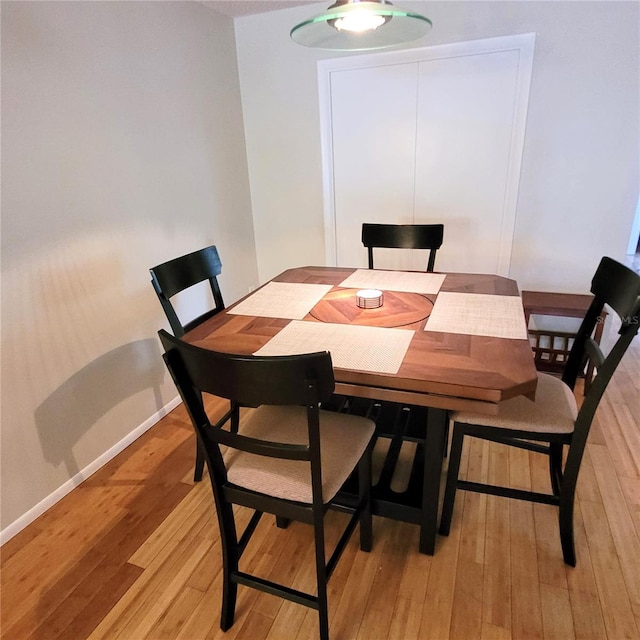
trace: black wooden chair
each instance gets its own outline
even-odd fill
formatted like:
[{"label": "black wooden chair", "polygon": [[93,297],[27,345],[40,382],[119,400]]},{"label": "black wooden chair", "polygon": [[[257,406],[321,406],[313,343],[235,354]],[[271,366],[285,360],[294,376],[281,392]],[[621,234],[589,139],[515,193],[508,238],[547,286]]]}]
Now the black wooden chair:
[{"label": "black wooden chair", "polygon": [[[575,490],[582,458],[593,417],[612,375],[640,326],[640,275],[611,259],[604,256],[593,278],[591,288],[594,298],[577,334],[561,379],[543,373],[539,374],[535,402],[521,396],[500,403],[498,415],[488,416],[460,411],[451,414],[454,425],[449,467],[439,533],[448,536],[457,489],[478,492],[559,506],[560,535],[564,562],[573,567],[576,563],[573,530],[573,514]],[[467,481],[458,478],[464,436],[469,436],[540,452],[548,455],[552,494],[546,494]],[[605,303],[619,317],[621,324],[618,337],[606,356],[591,335],[601,319]],[[573,392],[576,380],[588,360],[594,363],[597,373],[579,410]],[[568,446],[566,461],[563,466],[563,447]]]},{"label": "black wooden chair", "polygon": [[[221,274],[222,264],[216,246],[211,246],[171,260],[150,269],[151,281],[175,336],[180,338],[187,332],[221,311],[225,308],[217,278]],[[182,324],[170,300],[175,295],[193,286],[206,280],[210,283],[214,304],[213,308],[189,322]]]},{"label": "black wooden chair", "polygon": [[[371,447],[374,425],[369,419],[320,410],[319,403],[331,396],[335,386],[331,358],[328,352],[291,356],[263,357],[218,353],[191,345],[162,330],[158,333],[165,349],[164,359],[184,402],[205,455],[214,496],[222,543],[223,565],[223,588],[221,629],[227,631],[233,624],[238,583],[319,610],[320,638],[328,639],[327,582],[356,525],[360,522],[360,549],[370,551],[372,544],[372,521],[370,505]],[[297,520],[314,525],[317,595],[302,592],[240,570],[239,561],[264,511],[279,518]],[[357,469],[358,497],[355,507],[339,507],[351,513],[349,521],[329,560],[325,561],[324,515],[334,504],[336,495],[347,479]],[[231,408],[221,419],[211,424],[202,400],[202,392],[229,399]],[[243,532],[238,538],[233,511],[234,503],[256,510]],[[240,407],[257,407],[246,416],[240,417]]]},{"label": "black wooden chair", "polygon": [[[176,337],[181,337],[187,332],[221,311],[225,308],[217,278],[221,274],[222,266],[216,246],[210,246],[171,260],[150,269],[151,281],[173,332]],[[208,280],[210,284],[214,305],[210,310],[183,324],[179,318],[171,301],[173,296],[195,285]],[[198,443],[196,449],[196,460],[193,480],[198,481],[202,479],[204,464],[204,456]]]},{"label": "black wooden chair", "polygon": [[[396,248],[429,250],[426,272],[434,272],[436,252],[442,246],[444,231],[444,224],[384,224],[362,223],[362,242],[368,252],[368,269],[374,269],[373,248]],[[407,405],[396,405],[394,412],[394,403],[382,402],[375,402],[376,413],[381,417],[377,420],[379,433],[393,438],[395,442],[400,443],[407,437],[404,427],[410,421],[416,423],[416,416],[420,416],[420,421],[426,421],[429,412],[424,408]],[[346,397],[343,402],[348,406],[354,400]],[[447,440],[445,437],[444,456],[447,452]],[[401,415],[403,419],[396,419]],[[396,450],[390,447],[390,451]]]},{"label": "black wooden chair", "polygon": [[368,251],[368,268],[373,270],[373,248],[392,248],[425,249],[430,251],[426,271],[433,272],[435,263],[436,252],[442,246],[444,230],[444,224],[422,224],[414,225],[382,224],[362,223],[362,242]]}]

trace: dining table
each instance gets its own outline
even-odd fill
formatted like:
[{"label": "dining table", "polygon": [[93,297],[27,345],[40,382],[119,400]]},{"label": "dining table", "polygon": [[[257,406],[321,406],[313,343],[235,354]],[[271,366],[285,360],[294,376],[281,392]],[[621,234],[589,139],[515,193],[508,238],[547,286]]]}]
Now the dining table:
[{"label": "dining table", "polygon": [[[336,386],[335,399],[322,408],[364,414],[376,420],[376,434],[384,446],[377,480],[372,489],[372,513],[420,525],[419,551],[431,555],[435,552],[441,475],[448,430],[448,412],[459,409],[496,415],[500,402],[520,395],[535,398],[537,376],[517,282],[504,276],[489,274],[395,271],[339,267],[306,266],[286,270],[240,300],[184,335],[186,341],[215,351],[251,355],[286,355],[325,350],[331,352]],[[413,446],[409,468],[400,484],[396,476],[397,463],[407,446]],[[381,307],[362,308],[362,291],[380,291]]]}]

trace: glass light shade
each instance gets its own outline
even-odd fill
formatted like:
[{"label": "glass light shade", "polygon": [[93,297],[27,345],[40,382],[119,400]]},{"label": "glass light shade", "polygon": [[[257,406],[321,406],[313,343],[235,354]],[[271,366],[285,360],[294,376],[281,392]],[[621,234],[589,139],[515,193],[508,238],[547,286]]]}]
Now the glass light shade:
[{"label": "glass light shade", "polygon": [[432,24],[429,19],[421,15],[394,8],[392,4],[386,0],[340,0],[323,14],[305,21],[295,26],[290,33],[292,40],[298,44],[308,47],[341,51],[361,51],[387,48],[419,39],[431,30]]}]

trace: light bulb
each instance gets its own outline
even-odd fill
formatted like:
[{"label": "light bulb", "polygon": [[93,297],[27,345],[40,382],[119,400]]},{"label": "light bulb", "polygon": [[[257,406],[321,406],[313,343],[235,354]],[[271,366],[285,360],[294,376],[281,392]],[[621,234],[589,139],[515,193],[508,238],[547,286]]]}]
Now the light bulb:
[{"label": "light bulb", "polygon": [[351,13],[343,17],[336,19],[333,26],[340,31],[359,32],[370,31],[375,30],[385,22],[385,17],[380,15],[376,15],[364,10],[359,10]]}]

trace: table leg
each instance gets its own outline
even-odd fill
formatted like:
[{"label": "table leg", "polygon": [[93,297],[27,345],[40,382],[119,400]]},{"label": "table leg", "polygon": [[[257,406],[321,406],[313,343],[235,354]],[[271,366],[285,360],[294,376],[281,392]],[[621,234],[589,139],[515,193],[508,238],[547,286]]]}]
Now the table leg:
[{"label": "table leg", "polygon": [[436,537],[441,475],[446,427],[448,418],[445,410],[430,408],[429,412],[426,437],[424,447],[424,460],[422,506],[421,513],[419,549],[421,553],[433,555],[435,551],[435,543]]}]

